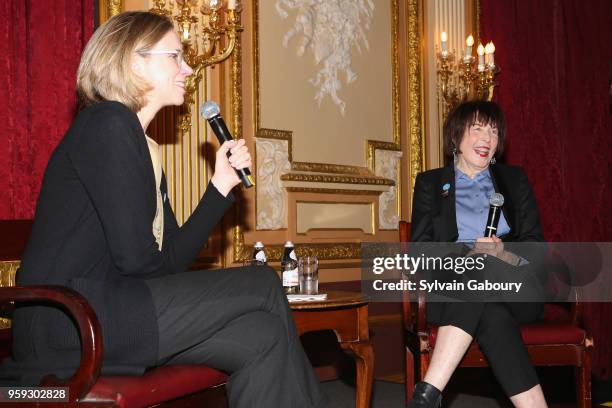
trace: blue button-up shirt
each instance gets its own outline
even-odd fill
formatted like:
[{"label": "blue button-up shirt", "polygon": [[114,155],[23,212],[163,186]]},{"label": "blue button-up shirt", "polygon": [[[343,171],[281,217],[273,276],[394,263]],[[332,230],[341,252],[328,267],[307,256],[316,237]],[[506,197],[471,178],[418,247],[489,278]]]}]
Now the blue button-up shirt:
[{"label": "blue button-up shirt", "polygon": [[[490,205],[489,202],[491,195],[495,193],[493,182],[490,173],[488,169],[483,170],[472,179],[455,166],[455,195],[456,217],[458,232],[458,242],[473,242],[478,238],[483,236],[487,220]],[[499,237],[509,232],[510,228],[502,212],[500,218],[496,235]]]}]

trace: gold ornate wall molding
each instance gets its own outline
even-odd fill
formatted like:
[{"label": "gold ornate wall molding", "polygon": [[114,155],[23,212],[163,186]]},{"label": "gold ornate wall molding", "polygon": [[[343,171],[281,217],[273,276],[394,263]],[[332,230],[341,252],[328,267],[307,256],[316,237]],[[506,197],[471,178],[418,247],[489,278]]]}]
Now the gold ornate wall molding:
[{"label": "gold ornate wall molding", "polygon": [[421,85],[423,80],[422,73],[422,64],[421,33],[423,25],[421,21],[423,5],[422,0],[407,0],[406,8],[407,38],[406,54],[407,58],[406,64],[407,68],[408,96],[408,139],[410,162],[409,174],[410,180],[410,190],[413,191],[416,177],[417,174],[425,169],[425,135],[422,126],[422,120],[424,116],[423,103],[422,105],[423,96]]},{"label": "gold ornate wall molding", "polygon": [[296,187],[290,186],[285,188],[288,192],[301,193],[329,194],[336,195],[379,195],[383,192],[379,190],[368,190],[346,189],[329,188],[309,187]]},{"label": "gold ornate wall molding", "polygon": [[354,166],[324,163],[304,162],[291,162],[291,170],[297,172],[315,172],[339,174],[349,174],[361,176],[372,176],[373,174],[369,168]]},{"label": "gold ornate wall molding", "polygon": [[[380,230],[397,230],[399,225],[401,210],[400,206],[401,201],[399,195],[399,189],[397,183],[390,187],[388,191],[382,193],[379,197],[379,209],[378,213]],[[399,181],[400,177],[400,161],[402,157],[402,151],[380,150],[377,155],[375,161],[375,167],[377,176],[393,180]]]},{"label": "gold ornate wall molding", "polygon": [[99,14],[98,12],[99,18],[99,23],[101,24],[103,23],[113,16],[118,14],[123,11],[123,0],[99,0],[98,4]]},{"label": "gold ornate wall molding", "polygon": [[[15,286],[15,280],[16,272],[20,265],[20,261],[0,261],[0,287],[4,287]],[[7,317],[1,317],[10,313],[11,307],[10,305],[2,305],[0,308],[0,329],[10,328],[12,322]]]},{"label": "gold ornate wall molding", "polygon": [[[260,48],[258,42],[260,0],[252,0],[249,4],[251,8],[252,76],[251,88],[253,97],[251,108],[254,130],[255,145],[265,138],[286,141],[287,158],[292,168],[280,176],[287,194],[311,194],[348,196],[379,196],[377,205],[393,211],[386,213],[386,226],[395,221],[394,215],[401,217],[402,200],[406,200],[410,194],[403,196],[401,190],[408,187],[411,191],[416,174],[424,169],[425,145],[421,122],[423,113],[420,81],[422,51],[419,46],[422,26],[419,20],[422,0],[402,2],[398,0],[389,0],[391,5],[392,47],[391,57],[392,83],[392,142],[366,140],[364,166],[294,160],[292,131],[262,127],[260,97]],[[322,260],[355,259],[360,257],[359,243],[334,242],[325,244],[311,243],[296,243],[297,252],[317,254]],[[232,251],[233,263],[251,256],[252,247],[245,244],[244,234],[253,232],[236,223],[232,233]],[[400,63],[407,66],[404,79],[407,85],[404,96],[408,106],[401,110]],[[266,241],[266,249],[271,261],[281,259],[282,245],[269,245]],[[405,44],[400,52],[400,28],[406,31]],[[380,196],[395,186],[395,192],[385,198],[382,206]],[[404,148],[410,151],[403,161],[400,157]],[[389,178],[381,175],[394,173],[397,177]],[[256,199],[254,206],[256,221],[258,204]],[[269,236],[270,231],[263,230],[263,237]],[[406,51],[405,59],[399,60],[404,51]],[[377,171],[377,164],[386,169]],[[382,225],[379,215],[376,222]],[[402,167],[406,168],[405,172],[399,171]],[[402,132],[407,136],[404,142]],[[401,181],[408,174],[406,182]],[[405,120],[404,125],[399,120]]]},{"label": "gold ornate wall molding", "polygon": [[[361,243],[335,243],[331,244],[323,243],[314,243],[312,244],[296,244],[296,252],[298,256],[316,256],[321,260],[333,260],[356,259],[360,258],[361,250]],[[233,262],[240,263],[250,258],[253,251],[253,246],[245,244],[243,228],[237,224],[233,229]],[[267,256],[268,262],[277,262],[281,259],[284,248],[283,244],[265,245],[265,251]]]},{"label": "gold ornate wall molding", "polygon": [[386,179],[381,177],[371,176],[346,175],[330,174],[317,174],[289,173],[281,176],[281,180],[286,181],[294,181],[318,183],[328,183],[351,184],[372,185],[395,186],[395,180]]},{"label": "gold ornate wall molding", "polygon": [[[260,2],[256,0],[252,2],[253,8],[253,27],[254,93],[254,121],[256,125],[255,135],[257,139],[264,138],[281,138],[288,141],[289,159],[291,166],[290,172],[282,176],[282,181],[296,181],[318,183],[378,184],[379,185],[397,185],[401,190],[401,183],[397,180],[383,180],[375,175],[374,163],[375,149],[382,149],[401,150],[400,101],[399,66],[399,9],[397,0],[390,1],[391,7],[391,38],[392,50],[391,54],[392,114],[392,136],[393,142],[366,141],[366,167],[326,163],[293,161],[292,132],[261,127],[260,72],[259,21],[259,10]],[[355,193],[355,189],[346,188],[347,194]],[[343,189],[336,189],[341,195]]]},{"label": "gold ornate wall molding", "polygon": [[[389,0],[391,5],[391,42],[392,46],[391,57],[391,84],[392,106],[392,143],[387,143],[391,150],[400,150],[401,146],[400,101],[400,71],[399,0]],[[261,122],[261,110],[260,58],[259,29],[259,0],[252,0],[253,58],[253,90],[254,106],[253,114],[255,126],[255,136],[273,138],[273,133],[288,134],[291,139],[292,131],[263,128]],[[373,169],[370,165],[365,167],[342,165],[330,163],[322,163],[293,161],[291,153],[293,149],[290,144],[289,148],[292,171],[302,171],[326,173],[338,173],[360,175],[371,174]],[[369,141],[365,144],[369,150]],[[415,37],[420,38],[419,32]]]},{"label": "gold ornate wall molding", "polygon": [[[393,189],[393,198],[395,199],[396,179],[385,179],[374,174],[370,169],[359,167],[317,163],[295,162],[290,161],[291,132],[277,131],[269,129],[263,129],[255,140],[257,177],[256,190],[256,227],[257,231],[268,230],[278,230],[287,228],[287,192],[304,192],[330,194],[365,195],[373,195],[388,194],[389,189]],[[311,183],[358,184],[365,186],[389,186],[385,192],[360,189],[314,187],[310,185],[306,186],[289,186],[287,182]],[[325,169],[324,174],[320,172],[314,172],[313,167],[318,170]],[[385,213],[388,207],[384,205]]]}]

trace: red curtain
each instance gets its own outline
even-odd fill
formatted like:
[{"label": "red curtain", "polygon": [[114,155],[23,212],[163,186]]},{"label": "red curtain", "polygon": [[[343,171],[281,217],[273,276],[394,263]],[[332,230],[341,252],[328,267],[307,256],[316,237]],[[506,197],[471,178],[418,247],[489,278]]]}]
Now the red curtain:
[{"label": "red curtain", "polygon": [[[609,72],[612,61],[612,0],[590,0],[586,3],[573,0],[544,0],[534,1],[512,0],[482,0],[481,28],[484,42],[494,41],[496,48],[495,59],[502,69],[496,98],[506,114],[508,126],[506,162],[525,167],[533,185],[541,213],[544,232],[548,241],[612,241],[612,177],[611,156],[612,116],[608,102]],[[587,328],[595,336],[594,373],[601,378],[612,378],[612,350],[609,340],[612,336],[612,304],[587,304]]]},{"label": "red curtain", "polygon": [[0,143],[0,219],[10,220],[32,218],[43,174],[51,153],[67,129],[74,116],[76,104],[76,72],[82,50],[94,29],[94,0],[2,0],[0,4],[0,122],[2,129]]}]

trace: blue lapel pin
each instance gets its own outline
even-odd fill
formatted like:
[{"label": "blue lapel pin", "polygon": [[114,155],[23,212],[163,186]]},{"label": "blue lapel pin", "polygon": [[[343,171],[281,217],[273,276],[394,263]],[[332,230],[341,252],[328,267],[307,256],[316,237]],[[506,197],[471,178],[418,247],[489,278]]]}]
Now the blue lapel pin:
[{"label": "blue lapel pin", "polygon": [[442,191],[441,196],[445,198],[448,197],[451,186],[449,183],[445,183],[442,187]]}]

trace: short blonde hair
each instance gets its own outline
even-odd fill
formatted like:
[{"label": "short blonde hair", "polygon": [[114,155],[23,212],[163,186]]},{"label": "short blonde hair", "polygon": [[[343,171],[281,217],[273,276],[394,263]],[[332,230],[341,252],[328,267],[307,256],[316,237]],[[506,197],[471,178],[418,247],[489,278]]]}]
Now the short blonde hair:
[{"label": "short blonde hair", "polygon": [[133,54],[138,51],[146,51],[152,47],[165,35],[174,28],[171,20],[166,17],[147,12],[124,12],[113,17],[97,29],[84,49],[78,69],[77,76],[77,91],[81,108],[99,102],[107,100],[119,101],[136,113],[146,105],[145,95],[150,89],[150,85],[132,71],[131,64]]}]

